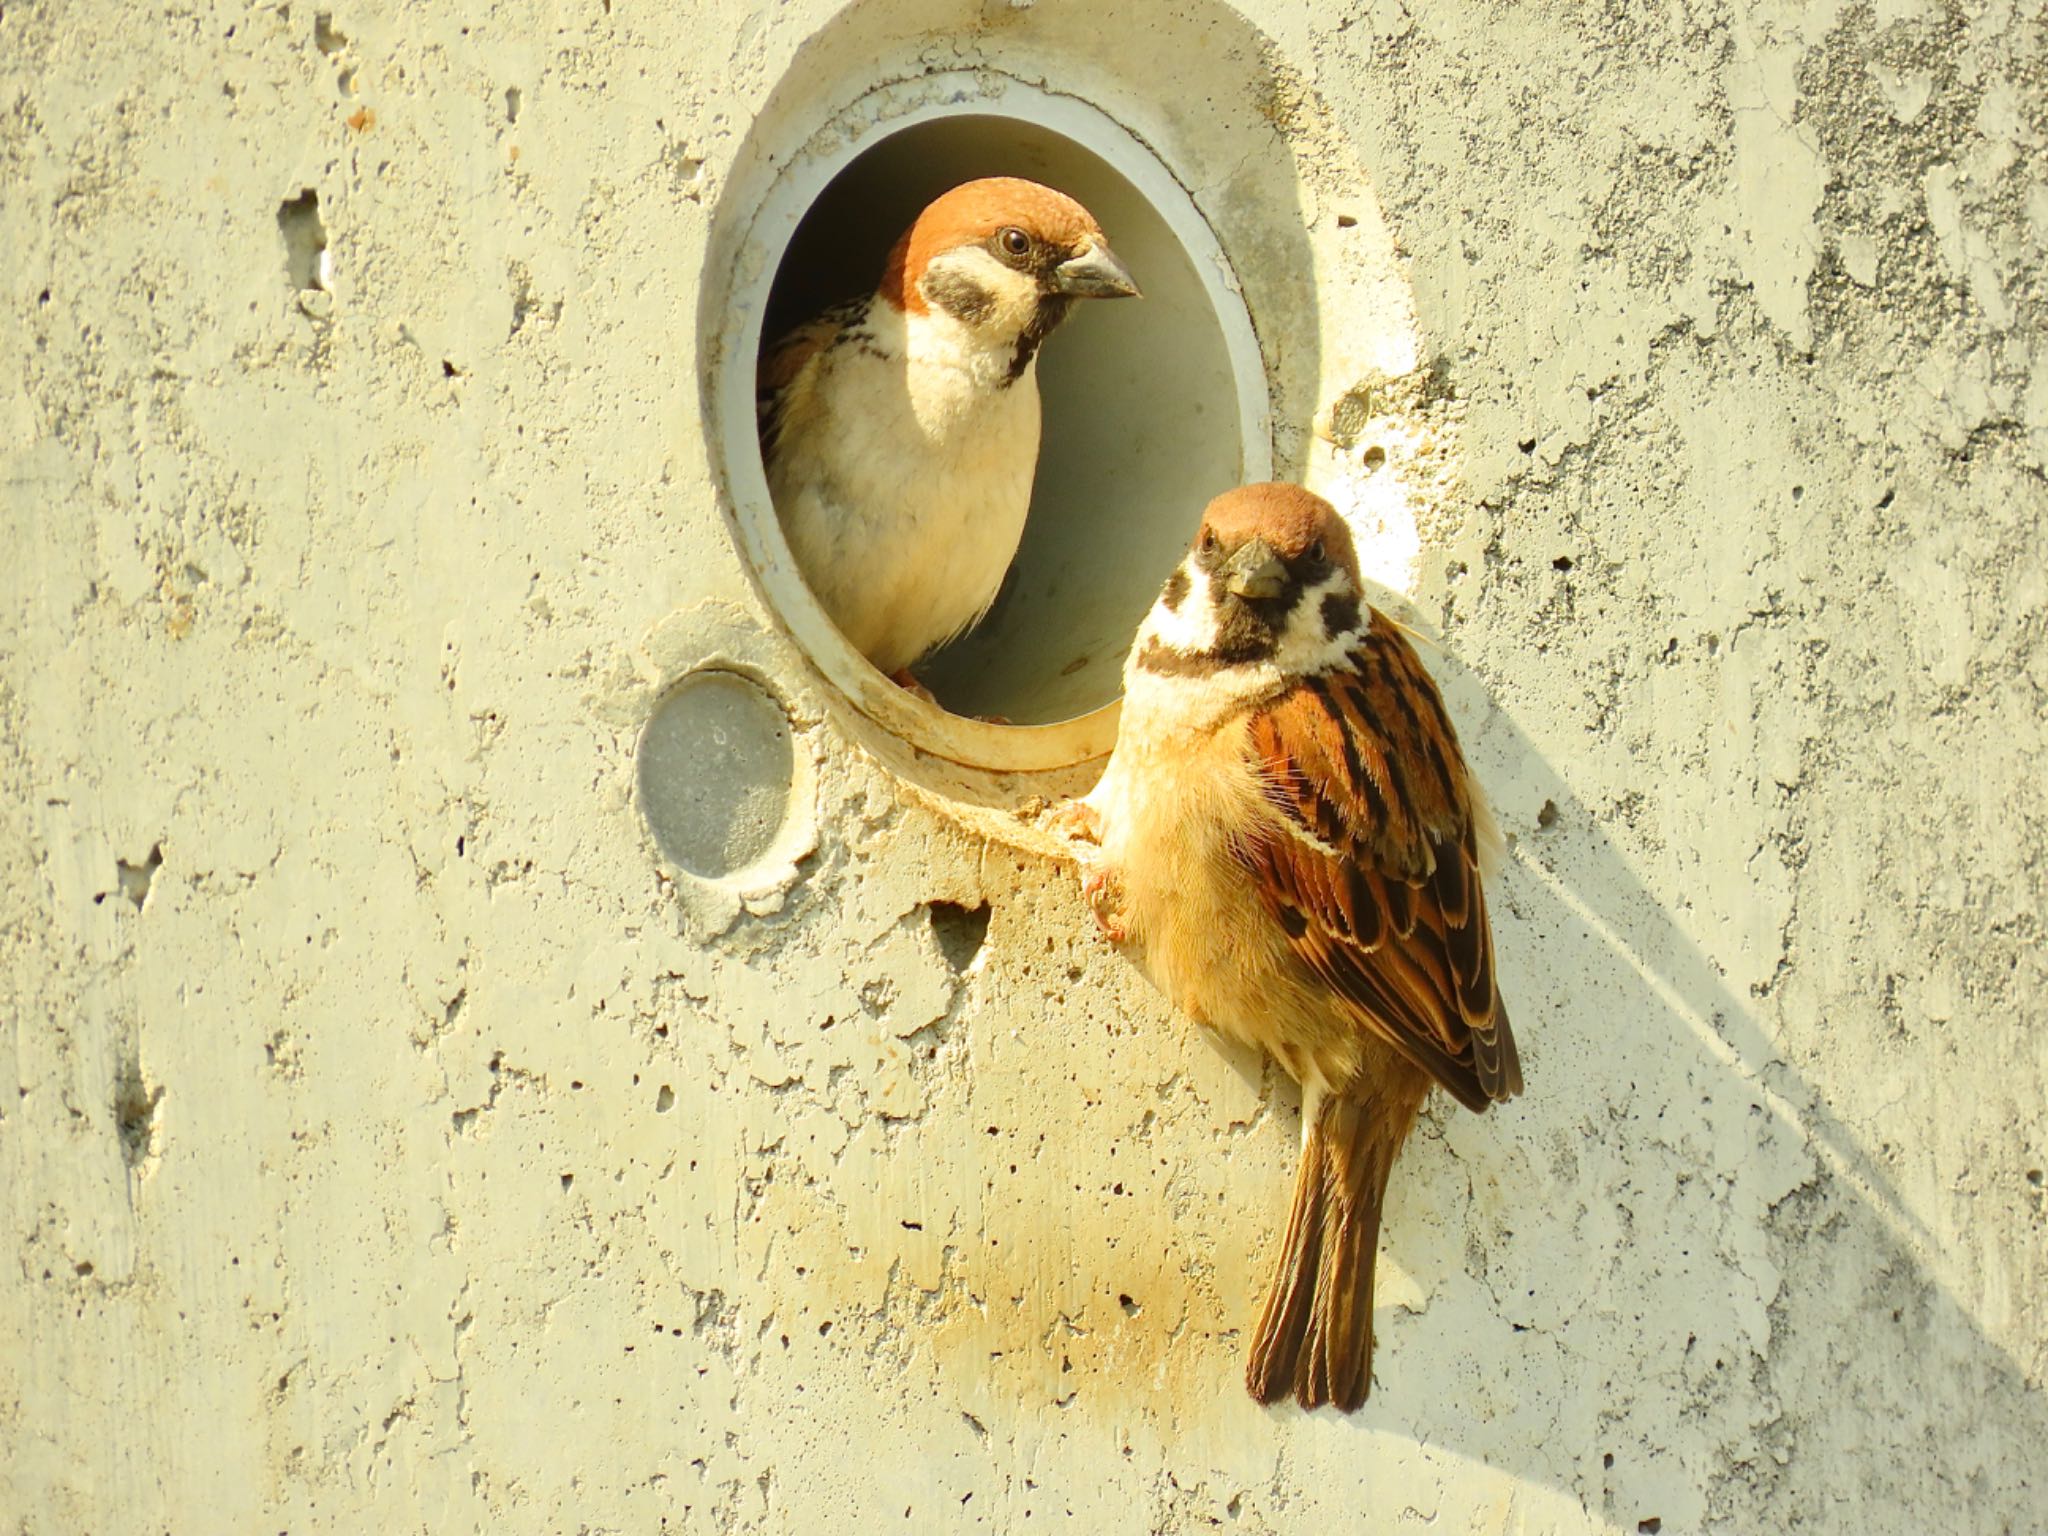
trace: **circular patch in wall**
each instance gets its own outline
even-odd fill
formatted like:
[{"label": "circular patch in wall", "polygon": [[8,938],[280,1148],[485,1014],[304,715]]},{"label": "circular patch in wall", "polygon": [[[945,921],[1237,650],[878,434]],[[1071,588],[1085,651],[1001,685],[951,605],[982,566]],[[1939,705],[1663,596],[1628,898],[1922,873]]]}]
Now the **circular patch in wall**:
[{"label": "circular patch in wall", "polygon": [[661,853],[680,869],[702,879],[721,880],[743,872],[771,855],[789,815],[796,782],[796,758],[789,717],[781,702],[752,679],[730,670],[707,668],[687,674],[658,701],[643,728],[636,756],[636,783],[641,811]]}]

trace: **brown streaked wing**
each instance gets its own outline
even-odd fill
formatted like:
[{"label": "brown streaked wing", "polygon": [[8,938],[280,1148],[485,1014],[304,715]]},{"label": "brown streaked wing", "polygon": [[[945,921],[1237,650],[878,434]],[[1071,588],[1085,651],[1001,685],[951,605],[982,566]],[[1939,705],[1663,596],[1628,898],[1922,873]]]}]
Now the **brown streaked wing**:
[{"label": "brown streaked wing", "polygon": [[1463,760],[1437,691],[1399,631],[1377,612],[1346,666],[1300,681],[1254,717],[1251,733],[1271,802],[1293,828],[1246,850],[1263,902],[1306,964],[1328,985],[1344,1013],[1408,1056],[1471,1109],[1520,1092],[1522,1080],[1512,1034],[1495,982],[1490,931],[1477,864],[1476,840]]},{"label": "brown streaked wing", "polygon": [[834,306],[788,332],[763,352],[758,366],[756,390],[757,428],[764,451],[774,447],[791,388],[797,384],[808,364],[834,342],[844,326],[865,310],[865,299]]}]

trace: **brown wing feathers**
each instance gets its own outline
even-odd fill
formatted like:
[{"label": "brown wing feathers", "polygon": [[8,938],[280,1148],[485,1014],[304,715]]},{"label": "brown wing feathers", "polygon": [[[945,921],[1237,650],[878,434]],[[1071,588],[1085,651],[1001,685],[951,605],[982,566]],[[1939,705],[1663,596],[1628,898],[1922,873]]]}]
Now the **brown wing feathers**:
[{"label": "brown wing feathers", "polygon": [[757,369],[756,388],[757,427],[764,452],[773,452],[789,411],[790,401],[811,361],[829,349],[850,326],[856,326],[866,313],[868,300],[864,298],[841,302],[789,331],[764,350]]},{"label": "brown wing feathers", "polygon": [[1352,925],[1379,935],[1368,944],[1347,936],[1342,909],[1331,900],[1331,872],[1340,862],[1302,847],[1273,840],[1248,852],[1267,908],[1281,924],[1295,950],[1356,1017],[1434,1077],[1471,1109],[1483,1110],[1488,1100],[1469,1063],[1440,1035],[1432,1022],[1442,1013],[1446,979],[1430,977],[1393,930],[1386,909],[1393,889],[1407,893],[1403,884],[1366,874],[1372,892],[1359,910],[1374,915]]},{"label": "brown wing feathers", "polygon": [[1371,1027],[1475,1111],[1522,1089],[1511,1031],[1494,984],[1490,931],[1478,875],[1473,817],[1455,737],[1434,686],[1397,630],[1377,613],[1346,668],[1305,679],[1253,719],[1252,744],[1265,766],[1268,797],[1305,835],[1273,837],[1249,852],[1267,907],[1282,924],[1297,952]]}]

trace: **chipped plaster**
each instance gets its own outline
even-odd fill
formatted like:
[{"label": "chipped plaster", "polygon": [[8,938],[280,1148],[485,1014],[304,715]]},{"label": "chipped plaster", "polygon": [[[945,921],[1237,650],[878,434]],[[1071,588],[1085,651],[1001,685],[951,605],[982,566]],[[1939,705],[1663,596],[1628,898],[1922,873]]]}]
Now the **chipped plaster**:
[{"label": "chipped plaster", "polygon": [[[833,5],[357,7],[201,6],[144,15],[10,2],[0,13],[0,520],[10,558],[0,579],[0,1519],[11,1531],[928,1529],[2027,1532],[2045,1515],[2044,800],[2048,54],[2039,15],[2001,4],[1254,6],[1250,24],[1177,0],[1138,5],[1115,36],[1067,6],[868,2],[869,27],[948,69],[1003,47],[1052,50],[1088,96],[1226,58],[1268,74],[1257,101],[1161,91],[1150,130],[1168,158],[1282,143],[1320,292],[1343,261],[1396,262],[1421,344],[1314,332],[1245,235],[1276,193],[1264,169],[1191,189],[1239,266],[1270,369],[1281,462],[1375,509],[1377,569],[1442,645],[1434,664],[1515,847],[1496,894],[1502,975],[1525,1039],[1529,1097],[1485,1121],[1437,1107],[1402,1159],[1386,1219],[1378,1388],[1355,1420],[1255,1409],[1238,1387],[1241,1334],[1263,1278],[1295,1143],[1294,1100],[1268,1071],[1185,1028],[1094,936],[1066,879],[1002,822],[1000,786],[892,775],[776,625],[733,553],[699,409],[698,264],[743,135],[785,71],[846,69],[859,53],[800,54]],[[770,865],[735,889],[664,867],[633,808],[633,742],[661,688],[707,660],[770,680],[789,708],[801,798]],[[325,253],[279,224],[312,189]]]}]

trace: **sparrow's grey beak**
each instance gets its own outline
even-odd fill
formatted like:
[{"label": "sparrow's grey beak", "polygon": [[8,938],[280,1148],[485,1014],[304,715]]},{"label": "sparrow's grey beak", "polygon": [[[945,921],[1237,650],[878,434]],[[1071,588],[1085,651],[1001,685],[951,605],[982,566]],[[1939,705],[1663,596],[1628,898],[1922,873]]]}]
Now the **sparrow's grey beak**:
[{"label": "sparrow's grey beak", "polygon": [[1105,243],[1098,243],[1053,269],[1054,291],[1077,297],[1107,297],[1140,296],[1140,291],[1127,269]]},{"label": "sparrow's grey beak", "polygon": [[1263,538],[1254,537],[1236,551],[1223,566],[1221,571],[1227,590],[1240,597],[1251,599],[1273,598],[1284,589],[1287,579],[1287,568]]}]

